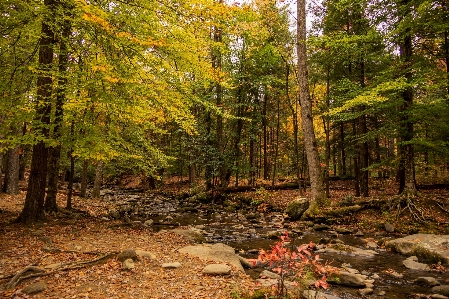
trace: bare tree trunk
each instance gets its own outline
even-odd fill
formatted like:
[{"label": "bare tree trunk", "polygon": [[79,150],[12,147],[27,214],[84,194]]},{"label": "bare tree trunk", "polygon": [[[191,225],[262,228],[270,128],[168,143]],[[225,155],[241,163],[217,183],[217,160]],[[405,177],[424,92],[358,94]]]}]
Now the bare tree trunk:
[{"label": "bare tree trunk", "polygon": [[345,137],[344,122],[340,122],[340,129],[341,155],[341,176],[345,177],[347,174],[346,160],[345,143]]},{"label": "bare tree trunk", "polygon": [[5,176],[3,188],[4,192],[10,195],[15,195],[20,193],[19,186],[19,159],[20,147],[16,145],[16,147],[9,149],[6,154],[6,161]]},{"label": "bare tree trunk", "polygon": [[[368,133],[367,126],[367,116],[364,114],[360,116],[360,125],[361,135],[365,140],[361,143],[360,148],[361,175],[361,190],[364,197],[369,197],[369,173],[368,169],[369,163],[369,153],[368,142],[366,141],[366,134]],[[365,80],[365,64],[363,56],[360,61],[360,84],[362,89],[366,87]],[[362,105],[361,110],[364,111],[366,106]]]},{"label": "bare tree trunk", "polygon": [[102,183],[103,175],[104,163],[103,161],[99,161],[96,168],[96,172],[95,176],[93,189],[92,192],[92,197],[95,198],[99,198],[100,196],[100,191]]},{"label": "bare tree trunk", "polygon": [[[330,121],[329,116],[323,116],[323,124],[326,138],[325,145],[325,173],[324,171],[325,187],[326,197],[330,197],[330,182],[329,178],[330,164]],[[330,108],[330,67],[328,64],[326,74],[326,111],[328,112]]]},{"label": "bare tree trunk", "polygon": [[73,184],[74,182],[75,162],[75,158],[73,154],[73,150],[74,132],[74,120],[72,120],[70,129],[71,135],[72,145],[71,145],[69,154],[70,156],[70,170],[68,182],[68,193],[66,203],[66,208],[71,210],[72,206]]},{"label": "bare tree trunk", "polygon": [[[21,181],[25,180],[25,177],[26,167],[28,163],[30,154],[30,146],[28,145],[24,145],[26,146],[22,146],[22,151],[20,155],[19,156],[19,180]],[[22,135],[25,135],[26,133],[27,127],[27,123],[24,123],[22,127]]]},{"label": "bare tree trunk", "polygon": [[[54,34],[52,30],[53,17],[51,13],[45,14],[42,21],[41,36],[39,44],[39,73],[37,81],[36,122],[42,125],[40,130],[37,133],[47,138],[49,132],[47,127],[50,123],[51,105],[47,103],[50,101],[52,94],[52,88],[53,80],[50,72],[53,62],[53,48],[55,43]],[[33,222],[44,217],[44,202],[47,173],[48,151],[44,141],[39,141],[33,147],[33,153],[31,165],[30,175],[24,207],[18,219],[19,222]],[[44,0],[44,4],[50,12],[55,10],[55,0]]]},{"label": "bare tree trunk", "polygon": [[297,44],[298,66],[298,78],[300,90],[300,96],[302,123],[303,132],[308,164],[310,181],[311,183],[311,196],[309,210],[304,214],[305,218],[309,214],[318,212],[318,207],[323,206],[325,201],[326,197],[323,187],[323,183],[319,157],[313,124],[312,103],[309,92],[308,78],[307,61],[306,36],[306,9],[305,0],[297,0]]},{"label": "bare tree trunk", "polygon": [[273,169],[272,182],[272,186],[274,186],[277,173],[277,163],[279,147],[279,143],[280,125],[280,95],[278,95],[277,102],[277,114],[276,133],[276,137],[275,152],[273,162]]},{"label": "bare tree trunk", "polygon": [[[413,104],[413,91],[411,86],[408,86],[402,93],[404,103],[401,108],[403,124],[402,127],[402,140],[404,143],[401,147],[401,158],[403,175],[400,176],[400,193],[409,196],[415,196],[417,191],[415,183],[414,162],[414,151],[413,144],[411,144],[414,134],[414,126],[412,118],[409,114]],[[411,28],[407,27],[403,42],[400,48],[401,52],[401,56],[403,59],[406,70],[404,75],[408,82],[411,82],[412,76],[412,56],[413,52],[412,45],[412,37]],[[411,14],[410,7],[410,0],[403,0],[402,3],[407,11],[408,14]]]},{"label": "bare tree trunk", "polygon": [[360,186],[360,169],[359,160],[360,156],[359,152],[360,150],[356,143],[357,133],[357,123],[358,119],[356,118],[355,118],[352,123],[353,137],[353,143],[354,151],[353,155],[354,173],[354,181],[355,195],[356,197],[360,197],[361,193]]}]

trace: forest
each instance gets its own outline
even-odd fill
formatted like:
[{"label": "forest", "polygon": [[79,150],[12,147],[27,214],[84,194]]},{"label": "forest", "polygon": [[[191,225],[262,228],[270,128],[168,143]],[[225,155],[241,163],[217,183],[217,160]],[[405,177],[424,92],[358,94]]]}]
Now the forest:
[{"label": "forest", "polygon": [[[120,185],[125,179],[139,180],[138,188],[156,191],[171,183],[186,187],[190,195],[205,194],[213,204],[231,194],[251,192],[257,197],[270,197],[269,192],[294,189],[310,203],[302,219],[311,219],[331,207],[335,182],[344,183],[344,200],[362,199],[366,208],[370,199],[386,189],[400,213],[406,211],[411,219],[422,223],[430,219],[418,204],[427,189],[447,189],[449,181],[449,2],[445,0],[328,0],[324,1],[262,0],[233,1],[217,0],[42,0],[38,1],[2,0],[0,6],[0,193],[20,199],[20,213],[14,214],[14,222],[30,225],[44,221],[62,211],[69,211],[77,204],[86,205],[85,199],[103,198],[102,188]],[[449,214],[447,197],[436,202],[442,212]]]},{"label": "forest", "polygon": [[[381,178],[396,178],[399,182],[398,193],[416,194],[416,184],[447,183],[449,148],[448,8],[446,1],[328,1],[310,4],[307,10],[310,19],[307,37],[300,29],[300,15],[290,9],[295,3],[263,0],[246,3],[215,1],[55,1],[33,2],[8,0],[2,3],[1,80],[0,156],[4,177],[2,189],[9,194],[19,193],[18,182],[30,170],[27,201],[21,221],[39,219],[45,211],[56,210],[55,196],[59,179],[82,183],[82,197],[88,184],[94,182],[93,197],[98,196],[100,182],[125,174],[141,175],[152,188],[164,177],[187,177],[191,186],[202,185],[207,189],[246,185],[253,186],[262,181],[271,186],[281,180],[301,183],[311,182],[321,198],[329,195],[329,179],[354,179],[355,196],[370,196],[370,181]],[[304,131],[304,115],[314,122]]]}]

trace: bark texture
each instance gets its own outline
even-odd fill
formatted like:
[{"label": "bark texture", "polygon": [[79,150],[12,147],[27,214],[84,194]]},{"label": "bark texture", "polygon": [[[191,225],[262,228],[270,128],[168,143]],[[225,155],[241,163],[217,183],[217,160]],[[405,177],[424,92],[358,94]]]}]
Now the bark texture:
[{"label": "bark texture", "polygon": [[[45,0],[44,3],[47,9],[42,22],[41,37],[39,47],[39,74],[37,80],[37,90],[35,127],[36,133],[44,137],[48,137],[48,127],[50,120],[51,107],[50,102],[52,94],[52,85],[53,81],[51,73],[50,73],[53,61],[53,50],[55,42],[54,35],[51,25],[53,21],[53,13],[55,9],[55,0]],[[36,221],[44,217],[44,203],[47,174],[48,150],[43,140],[41,140],[33,146],[33,152],[27,192],[24,207],[18,219],[19,222],[31,222]]]},{"label": "bark texture", "polygon": [[100,192],[102,181],[103,175],[104,163],[103,161],[99,161],[97,165],[95,178],[94,180],[94,184],[93,188],[92,195],[93,198],[97,198],[100,197]]},{"label": "bark texture", "polygon": [[300,89],[300,99],[301,109],[302,127],[304,135],[304,141],[307,158],[311,188],[311,193],[310,206],[305,216],[312,214],[318,210],[318,207],[323,205],[326,198],[324,190],[319,157],[315,136],[312,111],[312,104],[309,92],[307,64],[306,31],[306,8],[305,0],[297,0],[297,43],[298,65],[298,81]]},{"label": "bark texture", "polygon": [[12,148],[7,151],[6,158],[5,178],[4,180],[3,191],[10,195],[15,195],[20,193],[19,186],[19,158],[20,150],[19,146],[15,146],[17,147]]}]

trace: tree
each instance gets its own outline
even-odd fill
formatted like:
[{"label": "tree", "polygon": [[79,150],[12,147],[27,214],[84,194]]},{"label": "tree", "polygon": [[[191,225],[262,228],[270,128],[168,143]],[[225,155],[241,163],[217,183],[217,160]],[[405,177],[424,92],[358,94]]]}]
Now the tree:
[{"label": "tree", "polygon": [[48,149],[45,142],[49,132],[48,127],[50,120],[51,106],[49,102],[52,96],[52,87],[53,81],[51,71],[53,60],[53,49],[55,45],[54,33],[52,25],[54,21],[53,17],[56,7],[56,1],[52,0],[44,0],[44,13],[42,23],[41,36],[39,44],[39,56],[38,60],[39,66],[39,73],[37,79],[37,87],[35,129],[37,134],[41,135],[41,140],[38,140],[33,146],[33,153],[32,157],[30,175],[24,207],[18,219],[21,222],[31,222],[43,218],[44,214],[44,201],[47,173],[48,153]]},{"label": "tree", "polygon": [[326,198],[323,186],[323,182],[318,151],[313,122],[312,108],[312,104],[309,92],[309,88],[307,64],[306,30],[306,9],[305,0],[297,0],[297,45],[298,67],[298,82],[300,90],[301,117],[301,121],[304,137],[304,141],[307,158],[311,188],[310,206],[305,215],[316,213],[319,207],[323,205]]}]

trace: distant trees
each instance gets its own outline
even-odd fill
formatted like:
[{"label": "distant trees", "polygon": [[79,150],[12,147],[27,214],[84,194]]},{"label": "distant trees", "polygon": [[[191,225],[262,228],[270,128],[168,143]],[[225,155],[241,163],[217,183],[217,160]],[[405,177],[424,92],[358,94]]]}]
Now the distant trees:
[{"label": "distant trees", "polygon": [[0,164],[5,175],[1,189],[11,194],[18,193],[18,177],[32,148],[27,195],[20,221],[34,221],[57,209],[58,180],[65,174],[82,182],[81,196],[87,196],[87,186],[97,172],[94,196],[99,196],[100,179],[127,173],[142,175],[152,186],[164,174],[188,178],[192,187],[202,185],[211,190],[242,185],[275,184],[278,179],[292,180],[303,186],[310,181],[312,188],[311,198],[321,205],[331,176],[354,179],[355,196],[369,196],[372,177],[398,177],[400,192],[411,197],[416,194],[417,179],[447,171],[449,133],[449,95],[447,3],[435,1],[325,1],[321,7],[315,6],[314,28],[306,37],[304,3],[299,1],[300,25],[295,54],[295,36],[290,30],[288,7],[271,0],[257,0],[243,4],[215,0],[167,1],[144,1],[137,4],[120,1],[98,2],[47,0],[35,2],[13,0],[1,4],[0,77]]}]

